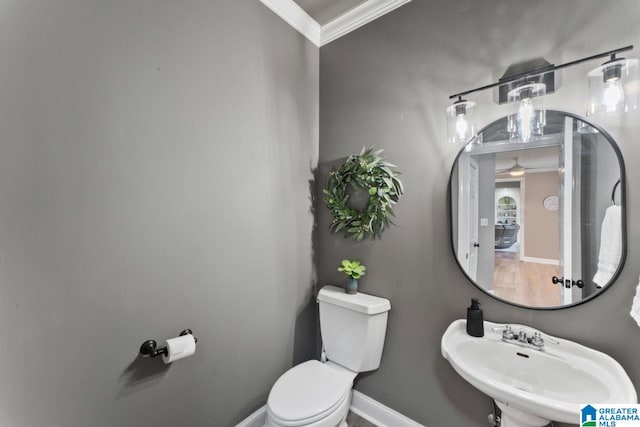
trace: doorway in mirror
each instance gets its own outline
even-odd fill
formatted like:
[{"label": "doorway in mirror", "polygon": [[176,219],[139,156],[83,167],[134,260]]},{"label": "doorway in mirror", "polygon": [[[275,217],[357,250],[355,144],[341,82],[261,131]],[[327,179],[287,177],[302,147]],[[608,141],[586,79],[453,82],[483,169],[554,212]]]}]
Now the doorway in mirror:
[{"label": "doorway in mirror", "polygon": [[[543,169],[540,158],[536,169],[529,168],[529,172],[524,171],[517,177],[507,177],[509,172],[504,173],[503,162],[498,158],[496,162],[495,197],[495,235],[493,293],[497,296],[523,305],[534,306],[561,305],[561,293],[559,287],[552,284],[549,278],[555,276],[562,276],[558,258],[557,236],[558,228],[557,212],[541,217],[536,205],[537,193],[548,191],[557,192],[557,174],[546,177],[546,172],[558,166],[551,163]],[[524,237],[528,233],[530,237],[531,247],[526,251]],[[531,197],[526,196],[526,180],[530,181]],[[529,152],[526,160],[530,165],[534,160],[534,156]],[[527,211],[532,219],[531,224],[527,225],[526,220]],[[544,184],[552,188],[545,189]]]}]

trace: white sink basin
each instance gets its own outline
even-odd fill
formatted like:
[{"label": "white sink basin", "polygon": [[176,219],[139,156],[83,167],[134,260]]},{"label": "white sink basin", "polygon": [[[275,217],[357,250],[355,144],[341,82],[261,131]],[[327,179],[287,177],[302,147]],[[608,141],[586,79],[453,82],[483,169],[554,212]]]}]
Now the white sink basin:
[{"label": "white sink basin", "polygon": [[[472,385],[495,400],[502,412],[503,426],[516,427],[545,426],[551,421],[575,424],[579,422],[580,405],[588,403],[597,404],[615,403],[620,404],[637,403],[636,391],[624,369],[610,356],[571,341],[545,335],[544,351],[533,349],[502,341],[502,331],[491,331],[504,325],[484,321],[485,336],[479,339],[466,334],[466,320],[461,319],[453,322],[443,335],[441,345],[442,353],[459,375]],[[510,325],[516,333],[523,328],[529,336],[538,330],[522,325]]]}]

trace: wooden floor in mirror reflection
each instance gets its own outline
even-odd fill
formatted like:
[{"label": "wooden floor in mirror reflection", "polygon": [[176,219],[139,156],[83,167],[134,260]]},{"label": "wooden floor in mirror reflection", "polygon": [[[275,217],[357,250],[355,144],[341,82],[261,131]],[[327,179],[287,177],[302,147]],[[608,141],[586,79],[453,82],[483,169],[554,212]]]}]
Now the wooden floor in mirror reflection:
[{"label": "wooden floor in mirror reflection", "polygon": [[544,307],[557,306],[562,304],[561,288],[550,281],[553,276],[562,276],[561,266],[519,260],[517,253],[505,251],[495,251],[495,259],[493,293],[498,297],[518,304],[535,307]]}]

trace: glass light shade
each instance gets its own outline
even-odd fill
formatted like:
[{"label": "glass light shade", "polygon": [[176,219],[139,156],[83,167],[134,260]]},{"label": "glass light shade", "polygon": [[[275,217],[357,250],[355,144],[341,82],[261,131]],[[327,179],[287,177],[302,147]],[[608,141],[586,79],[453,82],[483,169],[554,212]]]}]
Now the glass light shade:
[{"label": "glass light shade", "polygon": [[602,112],[610,114],[638,109],[639,103],[639,66],[640,61],[637,59],[622,59],[610,61],[592,70],[588,74],[589,98],[587,108],[587,116]]},{"label": "glass light shade", "polygon": [[477,130],[475,114],[475,109],[476,103],[472,101],[461,100],[446,108],[447,120],[447,142],[454,144],[461,144],[465,143],[471,138],[475,136]]},{"label": "glass light shade", "polygon": [[546,86],[542,83],[530,83],[516,88],[508,92],[507,98],[508,102],[512,104],[512,112],[508,117],[508,129],[511,142],[524,143],[529,142],[543,135],[544,129],[546,122],[546,110],[543,108],[536,108],[533,98],[546,95]]}]

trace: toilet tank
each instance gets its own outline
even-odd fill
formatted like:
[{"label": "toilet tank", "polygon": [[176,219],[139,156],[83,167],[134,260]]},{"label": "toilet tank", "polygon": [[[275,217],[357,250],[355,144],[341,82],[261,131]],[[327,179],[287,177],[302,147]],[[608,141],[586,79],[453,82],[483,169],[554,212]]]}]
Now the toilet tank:
[{"label": "toilet tank", "polygon": [[333,286],[325,286],[319,291],[318,298],[322,341],[328,359],[354,372],[364,372],[374,370],[379,367],[385,338],[388,312],[390,308],[390,301],[386,299],[361,293],[353,295],[346,294],[344,289]]}]

